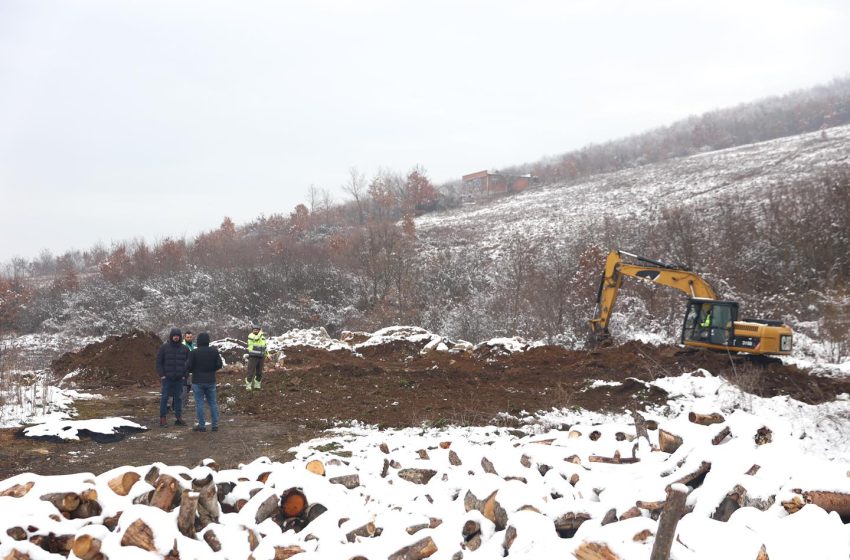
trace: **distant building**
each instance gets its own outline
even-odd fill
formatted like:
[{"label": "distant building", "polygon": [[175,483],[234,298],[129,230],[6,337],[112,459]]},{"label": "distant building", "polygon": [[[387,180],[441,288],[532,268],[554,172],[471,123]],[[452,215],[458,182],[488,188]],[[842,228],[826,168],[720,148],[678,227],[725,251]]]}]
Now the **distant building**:
[{"label": "distant building", "polygon": [[469,198],[490,197],[496,195],[501,195],[521,192],[529,187],[534,182],[534,177],[529,174],[517,176],[484,170],[478,172],[465,175],[462,178],[463,194]]}]

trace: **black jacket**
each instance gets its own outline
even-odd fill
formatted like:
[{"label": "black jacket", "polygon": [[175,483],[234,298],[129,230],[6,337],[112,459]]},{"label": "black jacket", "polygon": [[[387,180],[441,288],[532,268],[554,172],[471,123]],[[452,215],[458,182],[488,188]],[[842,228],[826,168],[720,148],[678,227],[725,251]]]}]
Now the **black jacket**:
[{"label": "black jacket", "polygon": [[197,341],[198,347],[190,353],[186,363],[186,371],[192,374],[192,380],[193,384],[200,384],[215,383],[216,379],[215,372],[223,367],[222,359],[217,348],[209,347],[209,334],[202,331],[199,335]]},{"label": "black jacket", "polygon": [[179,341],[175,343],[171,337],[181,335],[180,329],[172,328],[169,336],[169,340],[161,346],[158,352],[156,360],[156,369],[160,377],[164,376],[172,380],[180,379],[185,376],[186,371],[185,367],[187,359],[189,355],[189,350]]}]

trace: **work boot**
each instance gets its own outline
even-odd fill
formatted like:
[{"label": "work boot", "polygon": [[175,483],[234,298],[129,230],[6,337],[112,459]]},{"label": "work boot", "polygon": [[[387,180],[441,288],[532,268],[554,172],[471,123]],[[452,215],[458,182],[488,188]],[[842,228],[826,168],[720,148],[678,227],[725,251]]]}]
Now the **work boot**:
[{"label": "work boot", "polygon": [[174,426],[184,426],[188,425],[183,421],[181,417],[177,417],[174,424],[176,425]]},{"label": "work boot", "polygon": [[206,427],[204,426],[196,425],[192,430],[196,432],[206,432]]},{"label": "work boot", "polygon": [[217,432],[219,429],[217,425],[213,425],[211,429],[213,432]]},{"label": "work boot", "polygon": [[253,385],[253,389],[256,390],[260,390],[261,388],[261,382],[260,380],[255,378]]},{"label": "work boot", "polygon": [[159,425],[162,429],[163,428],[168,426],[166,417],[162,416],[164,417],[160,417]]},{"label": "work boot", "polygon": [[253,385],[251,379],[249,378],[245,378],[245,389],[249,391],[250,391],[253,389]]}]

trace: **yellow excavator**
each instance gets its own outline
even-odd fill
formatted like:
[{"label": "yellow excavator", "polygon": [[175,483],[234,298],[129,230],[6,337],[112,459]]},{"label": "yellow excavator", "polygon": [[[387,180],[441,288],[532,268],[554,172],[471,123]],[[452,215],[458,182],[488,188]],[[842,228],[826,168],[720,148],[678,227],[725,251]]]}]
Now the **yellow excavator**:
[{"label": "yellow excavator", "polygon": [[781,321],[760,319],[738,319],[738,302],[719,300],[717,294],[708,282],[690,270],[621,251],[611,251],[607,258],[597,297],[596,309],[590,322],[592,334],[597,341],[602,341],[609,337],[608,324],[623,278],[627,276],[674,288],[686,293],[689,297],[681,335],[681,343],[686,346],[759,355],[789,355],[792,350],[793,333],[791,328]]}]

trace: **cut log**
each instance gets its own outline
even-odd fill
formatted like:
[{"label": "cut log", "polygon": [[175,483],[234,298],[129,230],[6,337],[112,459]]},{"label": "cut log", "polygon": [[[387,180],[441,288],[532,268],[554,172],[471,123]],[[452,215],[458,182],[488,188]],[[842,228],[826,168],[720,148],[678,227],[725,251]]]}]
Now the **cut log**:
[{"label": "cut log", "polygon": [[177,519],[177,526],[180,533],[189,538],[194,538],[196,533],[195,525],[196,515],[198,507],[199,496],[197,492],[193,492],[189,490],[182,490],[181,501]]},{"label": "cut log", "polygon": [[416,451],[420,459],[424,460],[428,460],[430,459],[429,455],[425,449],[420,449]]},{"label": "cut log", "polygon": [[683,439],[679,436],[673,434],[662,429],[659,429],[659,446],[662,451],[668,453],[673,453],[683,444]]},{"label": "cut log", "polygon": [[451,445],[452,442],[450,441],[443,441],[439,443],[439,447],[442,449],[448,449]]},{"label": "cut log", "polygon": [[349,489],[353,489],[360,486],[359,474],[351,474],[349,475],[344,475],[331,478],[328,480],[332,484],[340,484]]},{"label": "cut log", "polygon": [[75,538],[72,547],[72,551],[76,557],[82,560],[93,560],[100,553],[101,541],[89,535],[84,534]]},{"label": "cut log", "polygon": [[262,482],[260,483],[266,484],[268,479],[271,474],[270,470],[262,473],[258,476],[257,481]]},{"label": "cut log", "polygon": [[449,452],[448,456],[450,464],[454,466],[459,466],[463,463],[462,462],[457,454],[454,450],[449,450]]},{"label": "cut log", "polygon": [[616,509],[612,508],[607,511],[601,522],[602,526],[615,522],[619,519],[617,519]]},{"label": "cut log", "polygon": [[837,512],[846,524],[850,518],[850,495],[843,493],[828,491],[804,491],[802,494],[806,503],[810,503],[818,506],[828,512]]},{"label": "cut log", "polygon": [[636,439],[644,438],[648,439],[647,421],[643,415],[636,411],[632,411],[632,416],[634,423],[636,435]]},{"label": "cut log", "polygon": [[638,500],[636,503],[636,507],[641,509],[645,509],[651,513],[654,513],[662,511],[665,505],[666,501],[647,501]]},{"label": "cut log", "polygon": [[765,545],[762,545],[759,552],[757,557],[756,560],[769,560],[769,557],[767,553]]},{"label": "cut log", "polygon": [[94,499],[83,499],[78,507],[70,514],[73,519],[85,519],[98,516],[102,513],[102,508],[99,502]]},{"label": "cut log", "polygon": [[284,519],[299,517],[305,510],[308,504],[306,496],[300,488],[291,488],[283,492],[280,499],[280,509]]},{"label": "cut log", "polygon": [[610,464],[631,464],[636,463],[640,461],[640,459],[636,457],[628,457],[624,458],[620,456],[619,451],[616,451],[613,457],[608,457],[592,455],[587,458],[590,462]]},{"label": "cut log", "polygon": [[687,487],[678,483],[672,487],[668,492],[667,498],[659,522],[656,536],[650,558],[650,560],[669,560],[670,552],[674,540],[677,525],[684,512],[686,499],[689,491]]},{"label": "cut log", "polygon": [[382,469],[381,474],[380,473],[381,478],[385,478],[387,476],[390,465],[390,461],[384,457],[383,461],[383,465]]},{"label": "cut log", "polygon": [[144,478],[146,482],[152,486],[156,486],[156,481],[158,480],[160,473],[159,468],[153,465],[146,474]]},{"label": "cut log", "polygon": [[387,444],[384,442],[379,445],[379,449],[385,454],[389,454],[390,451]]},{"label": "cut log", "polygon": [[31,557],[26,553],[13,548],[4,558],[3,560],[30,560]]},{"label": "cut log", "polygon": [[208,545],[214,552],[219,552],[221,549],[221,544],[216,534],[211,530],[205,532],[203,536],[204,540]]},{"label": "cut log", "polygon": [[349,543],[352,543],[356,541],[357,537],[367,538],[371,538],[379,536],[382,534],[382,528],[376,526],[375,523],[371,521],[347,533],[346,538]]},{"label": "cut log", "polygon": [[261,523],[270,517],[274,516],[278,512],[279,504],[279,500],[277,494],[272,494],[262,503],[258,507],[255,514],[255,523],[259,524]]},{"label": "cut log", "polygon": [[700,485],[705,476],[711,470],[711,463],[704,461],[702,461],[700,465],[694,470],[686,474],[671,484],[685,484],[694,488]]},{"label": "cut log", "polygon": [[493,464],[490,460],[485,457],[482,457],[481,463],[483,471],[490,474],[498,475],[495,469]]},{"label": "cut log", "polygon": [[118,512],[113,516],[104,518],[102,523],[109,531],[114,532],[116,528],[121,515],[124,512]]},{"label": "cut log", "polygon": [[320,503],[311,503],[306,509],[302,516],[304,520],[306,526],[307,525],[324,513],[328,511],[326,507]]},{"label": "cut log", "polygon": [[137,519],[126,530],[121,540],[121,546],[135,546],[144,550],[152,552],[156,550],[153,533],[150,527],[141,519]]},{"label": "cut log", "polygon": [[510,549],[517,536],[517,531],[515,527],[511,525],[507,527],[502,545],[504,550],[504,556],[508,556]]},{"label": "cut log", "polygon": [[637,517],[641,517],[641,512],[639,508],[635,506],[635,507],[630,508],[623,513],[619,518],[620,521]]},{"label": "cut log", "polygon": [[758,429],[754,439],[757,445],[763,445],[772,442],[772,431],[765,426]]},{"label": "cut log", "polygon": [[434,554],[438,549],[435,543],[431,537],[427,537],[415,543],[402,548],[388,556],[387,560],[421,560]]},{"label": "cut log", "polygon": [[306,465],[306,470],[314,474],[321,476],[325,476],[326,471],[324,465],[320,460],[316,459],[316,460],[309,461]]},{"label": "cut log", "polygon": [[583,542],[574,553],[577,560],[621,560],[620,557],[610,550],[607,545],[599,543],[587,542]]},{"label": "cut log", "polygon": [[291,545],[287,546],[274,546],[274,560],[286,560],[297,554],[305,552],[303,549],[297,545]]},{"label": "cut log", "polygon": [[701,414],[693,412],[689,412],[688,418],[690,422],[706,426],[718,423],[721,423],[725,421],[725,419],[721,414],[717,413],[705,414]]},{"label": "cut log", "polygon": [[507,522],[507,514],[503,507],[496,501],[496,490],[483,500],[479,500],[471,491],[468,491],[464,498],[464,503],[465,511],[478,510],[486,518],[493,522],[496,526],[496,530],[505,530]]},{"label": "cut log", "polygon": [[171,476],[163,474],[157,479],[154,492],[150,499],[150,505],[168,512],[173,509],[175,500],[178,495],[181,488],[177,480]]},{"label": "cut log", "polygon": [[593,441],[596,441],[600,439],[602,434],[599,430],[593,430],[589,435],[589,439]]},{"label": "cut log", "polygon": [[461,532],[462,537],[465,542],[469,541],[476,535],[481,533],[481,528],[480,523],[471,519],[466,521],[462,527]]},{"label": "cut log", "polygon": [[219,494],[211,473],[201,479],[196,479],[192,481],[192,490],[198,494],[198,513],[200,528],[205,527],[211,523],[217,522],[221,512],[217,494]]},{"label": "cut log", "polygon": [[24,528],[20,527],[12,527],[6,530],[6,534],[14,540],[19,541],[27,540],[28,536],[27,532]]},{"label": "cut log", "polygon": [[554,519],[554,527],[559,537],[564,538],[570,538],[574,537],[577,530],[584,522],[592,518],[587,512],[568,512]]},{"label": "cut log", "polygon": [[125,496],[129,494],[129,492],[135,483],[141,479],[141,475],[134,471],[129,471],[115,477],[108,482],[108,487],[118,495]]},{"label": "cut log", "polygon": [[731,430],[729,426],[726,426],[712,438],[712,445],[718,445],[722,442],[729,436],[731,435]]},{"label": "cut log", "polygon": [[75,493],[70,492],[66,493],[51,493],[41,496],[41,500],[50,502],[61,512],[72,513],[80,504],[80,496]]},{"label": "cut log", "polygon": [[66,556],[71,552],[73,545],[74,535],[58,535],[51,532],[46,535],[35,535],[30,538],[30,542],[48,552],[54,554],[59,554]]},{"label": "cut log", "polygon": [[24,496],[30,491],[34,484],[34,481],[30,481],[24,484],[17,484],[1,492],[0,493],[0,497],[10,497],[19,498]]},{"label": "cut log", "polygon": [[432,477],[436,475],[436,470],[424,469],[406,468],[408,469],[401,469],[398,474],[399,477],[407,481],[417,484],[427,484]]},{"label": "cut log", "polygon": [[528,468],[532,467],[531,466],[531,460],[529,456],[523,453],[520,459],[520,463],[523,467]]},{"label": "cut log", "polygon": [[255,530],[249,527],[244,527],[243,525],[245,532],[246,530],[250,550],[253,551],[259,546],[260,539]]}]

